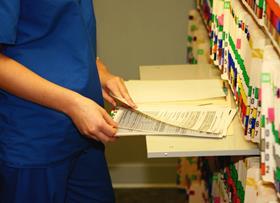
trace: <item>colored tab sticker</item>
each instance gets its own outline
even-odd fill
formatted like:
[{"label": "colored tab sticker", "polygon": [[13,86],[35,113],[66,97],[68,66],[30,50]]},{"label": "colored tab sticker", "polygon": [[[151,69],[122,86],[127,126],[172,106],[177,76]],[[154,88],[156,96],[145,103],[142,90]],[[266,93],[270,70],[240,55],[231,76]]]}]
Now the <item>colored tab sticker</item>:
[{"label": "colored tab sticker", "polygon": [[277,166],[275,174],[277,182],[278,181],[280,181],[280,168],[278,167]]},{"label": "colored tab sticker", "polygon": [[263,8],[264,2],[264,0],[259,0],[258,7]]},{"label": "colored tab sticker", "polygon": [[255,118],[256,120],[257,116],[257,108],[254,108],[252,114],[253,118]]},{"label": "colored tab sticker", "polygon": [[258,99],[259,97],[259,88],[255,88],[255,92],[254,93],[255,99]]},{"label": "colored tab sticker", "polygon": [[265,175],[265,163],[261,163],[261,175]]},{"label": "colored tab sticker", "polygon": [[265,116],[263,114],[261,117],[261,127],[264,128],[265,126]]},{"label": "colored tab sticker", "polygon": [[204,50],[202,49],[198,49],[197,52],[198,55],[203,55],[204,54]]},{"label": "colored tab sticker", "polygon": [[274,133],[274,135],[276,143],[280,144],[279,131],[275,130]]},{"label": "colored tab sticker", "polygon": [[271,81],[271,74],[269,73],[262,73],[261,76],[262,83],[270,83]]},{"label": "colored tab sticker", "polygon": [[196,30],[197,30],[197,26],[195,25],[191,25],[191,30],[192,32]]},{"label": "colored tab sticker", "polygon": [[260,87],[259,92],[258,96],[259,94],[259,101],[262,101],[262,91]]},{"label": "colored tab sticker", "polygon": [[280,144],[279,133],[276,129],[275,126],[274,121],[271,125],[272,129],[272,132],[274,136],[275,140],[276,143]]},{"label": "colored tab sticker", "polygon": [[270,122],[274,122],[275,118],[274,108],[268,108],[268,119]]},{"label": "colored tab sticker", "polygon": [[220,15],[222,16],[218,16],[218,21],[219,25],[224,25],[224,14]]},{"label": "colored tab sticker", "polygon": [[223,27],[224,26],[220,25],[218,27],[219,32],[222,32],[223,31]]},{"label": "colored tab sticker", "polygon": [[224,9],[230,9],[230,1],[225,1],[224,4]]},{"label": "colored tab sticker", "polygon": [[245,24],[246,23],[242,22],[242,26],[241,27],[244,32],[245,29]]}]

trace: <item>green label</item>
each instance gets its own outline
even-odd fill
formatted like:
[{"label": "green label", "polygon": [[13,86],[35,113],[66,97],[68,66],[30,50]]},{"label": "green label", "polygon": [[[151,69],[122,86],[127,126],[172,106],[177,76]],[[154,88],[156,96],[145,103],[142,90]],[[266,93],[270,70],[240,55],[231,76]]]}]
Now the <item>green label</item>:
[{"label": "green label", "polygon": [[252,86],[249,86],[248,89],[248,96],[251,97],[252,93]]},{"label": "green label", "polygon": [[197,30],[197,29],[196,25],[191,25],[191,31],[193,31]]},{"label": "green label", "polygon": [[278,166],[276,169],[276,178],[279,182],[280,180],[280,168]]},{"label": "green label", "polygon": [[224,9],[230,9],[230,2],[229,1],[225,1],[224,4]]},{"label": "green label", "polygon": [[272,126],[272,130],[275,140],[275,142],[279,144],[280,142],[279,137],[279,133],[275,128],[275,124],[273,121]]},{"label": "green label", "polygon": [[223,30],[223,26],[222,25],[218,25],[218,29],[221,33]]},{"label": "green label", "polygon": [[265,116],[263,114],[261,117],[261,127],[264,128],[265,126]]},{"label": "green label", "polygon": [[259,0],[258,5],[258,7],[263,8],[264,2],[264,0]]},{"label": "green label", "polygon": [[227,33],[223,32],[222,37],[223,40],[225,40],[226,36],[226,34]]},{"label": "green label", "polygon": [[271,77],[270,73],[262,73],[261,76],[262,83],[270,83],[271,81]]},{"label": "green label", "polygon": [[213,46],[214,43],[212,39],[210,39],[210,47],[214,47]]},{"label": "green label", "polygon": [[204,54],[204,50],[202,49],[198,49],[197,52],[198,55],[203,55]]},{"label": "green label", "polygon": [[259,88],[255,88],[255,98],[258,99],[259,97]]}]

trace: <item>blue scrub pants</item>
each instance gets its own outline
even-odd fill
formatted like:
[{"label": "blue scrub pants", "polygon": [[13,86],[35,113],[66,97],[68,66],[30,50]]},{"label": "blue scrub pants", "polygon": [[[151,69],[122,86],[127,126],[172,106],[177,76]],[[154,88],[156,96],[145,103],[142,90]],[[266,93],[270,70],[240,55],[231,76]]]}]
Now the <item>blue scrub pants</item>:
[{"label": "blue scrub pants", "polygon": [[94,144],[94,145],[70,158],[59,163],[43,168],[12,168],[0,162],[0,203],[111,203],[115,202],[111,181],[104,154],[104,146],[100,144]]}]

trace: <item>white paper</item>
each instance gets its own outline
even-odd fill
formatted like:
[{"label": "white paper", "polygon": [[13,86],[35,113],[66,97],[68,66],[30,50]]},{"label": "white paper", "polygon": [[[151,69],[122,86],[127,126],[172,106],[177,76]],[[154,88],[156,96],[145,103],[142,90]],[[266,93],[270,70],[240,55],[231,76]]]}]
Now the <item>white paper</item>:
[{"label": "white paper", "polygon": [[190,106],[183,109],[172,109],[172,108],[161,110],[152,108],[144,110],[142,108],[141,112],[128,109],[121,107],[112,114],[114,114],[113,119],[118,123],[119,127],[117,134],[118,136],[127,135],[146,135],[150,134],[165,135],[182,135],[206,137],[214,137],[218,138],[223,137],[226,133],[228,127],[236,111],[232,109],[228,108],[217,108],[214,110],[213,106],[211,110],[206,108],[193,106],[193,107]]}]

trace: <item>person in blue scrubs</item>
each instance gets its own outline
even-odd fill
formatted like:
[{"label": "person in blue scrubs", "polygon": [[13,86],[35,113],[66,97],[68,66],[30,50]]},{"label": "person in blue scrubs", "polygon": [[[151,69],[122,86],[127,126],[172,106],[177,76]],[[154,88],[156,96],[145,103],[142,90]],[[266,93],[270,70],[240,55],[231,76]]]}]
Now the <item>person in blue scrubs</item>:
[{"label": "person in blue scrubs", "polygon": [[103,98],[115,105],[114,101],[110,94],[123,97],[132,107],[136,107],[129,95],[122,79],[111,74],[103,63],[96,55],[96,28],[92,0],[0,0],[0,42],[1,46],[0,59],[0,203],[53,203],[74,202],[85,203],[114,202],[114,196],[111,182],[104,154],[104,143],[115,141],[117,125],[103,108]]}]

